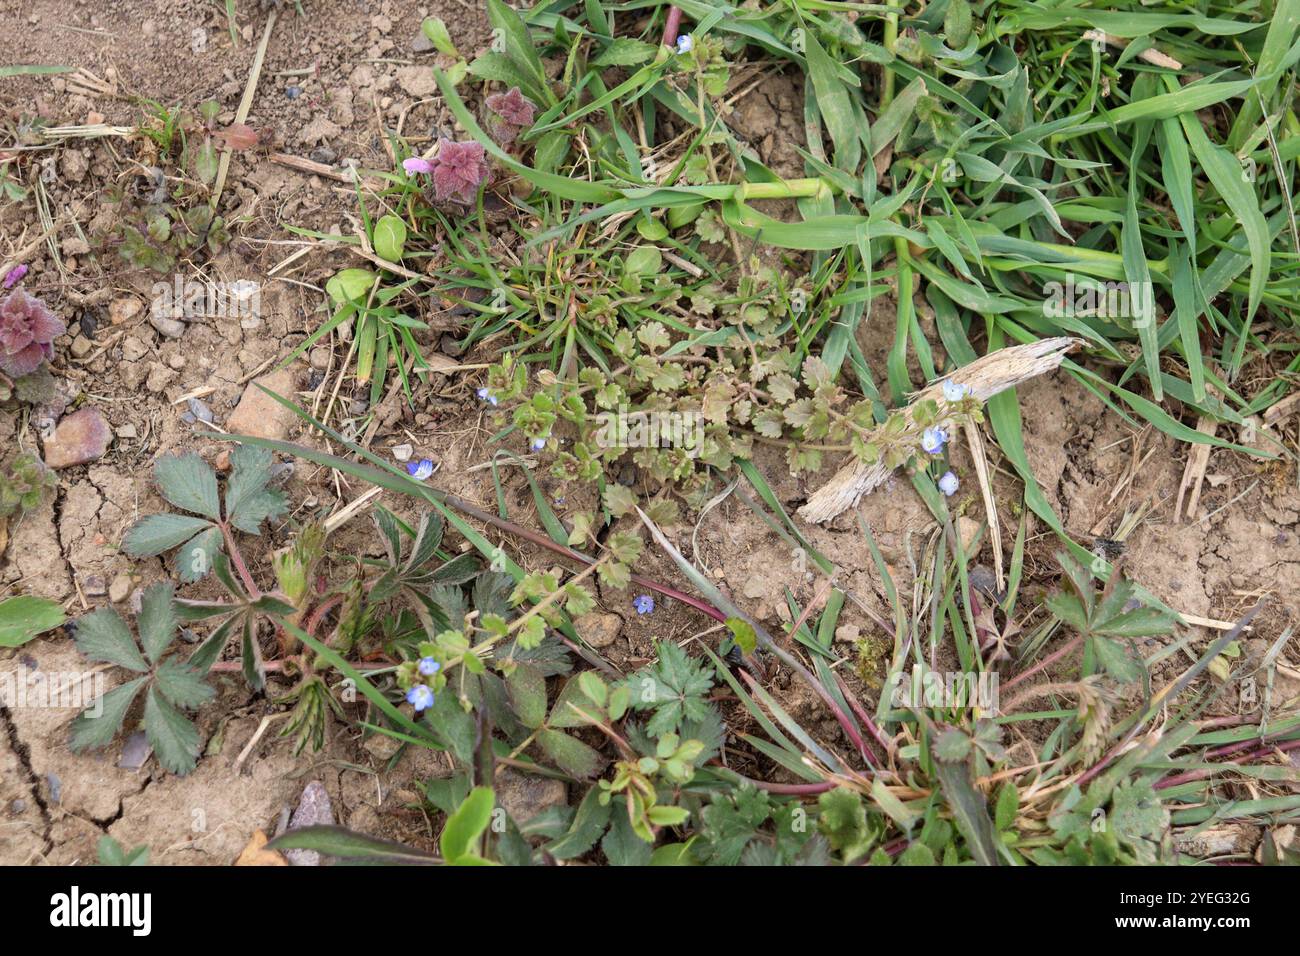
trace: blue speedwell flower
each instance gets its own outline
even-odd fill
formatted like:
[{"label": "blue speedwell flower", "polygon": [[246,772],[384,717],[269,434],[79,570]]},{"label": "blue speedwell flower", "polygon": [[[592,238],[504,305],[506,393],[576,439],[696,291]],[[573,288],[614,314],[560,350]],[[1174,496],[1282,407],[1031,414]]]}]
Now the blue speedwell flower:
[{"label": "blue speedwell flower", "polygon": [[632,603],[635,610],[639,615],[649,614],[653,612],[655,607],[654,599],[648,595],[644,594],[634,598]]},{"label": "blue speedwell flower", "polygon": [[534,438],[531,443],[531,449],[535,451],[540,451],[544,449],[546,445],[546,440],[543,438]]},{"label": "blue speedwell flower", "polygon": [[490,391],[487,387],[481,387],[476,391],[477,397],[493,406],[497,406],[500,403],[496,396],[492,395]]},{"label": "blue speedwell flower", "polygon": [[425,657],[419,660],[417,667],[420,674],[424,676],[431,676],[437,673],[440,669],[440,664],[432,657]]},{"label": "blue speedwell flower", "polygon": [[930,454],[937,454],[941,451],[943,446],[948,440],[947,432],[943,428],[935,426],[924,430],[921,440],[921,446],[924,451]]},{"label": "blue speedwell flower", "polygon": [[431,459],[422,459],[417,462],[408,462],[407,467],[408,472],[416,481],[423,481],[430,477],[434,471],[434,464]]},{"label": "blue speedwell flower", "polygon": [[676,43],[676,52],[681,55],[685,55],[691,51],[693,47],[693,37],[689,34],[683,34],[678,36]]},{"label": "blue speedwell flower", "polygon": [[406,700],[413,705],[414,709],[418,712],[428,708],[432,706],[434,702],[434,694],[428,686],[421,684],[411,688],[407,693]]},{"label": "blue speedwell flower", "polygon": [[968,385],[962,384],[949,379],[943,382],[942,389],[945,400],[952,403],[959,402],[972,392]]},{"label": "blue speedwell flower", "polygon": [[938,481],[938,488],[947,496],[951,496],[959,489],[959,481],[955,474],[951,471],[947,471]]}]

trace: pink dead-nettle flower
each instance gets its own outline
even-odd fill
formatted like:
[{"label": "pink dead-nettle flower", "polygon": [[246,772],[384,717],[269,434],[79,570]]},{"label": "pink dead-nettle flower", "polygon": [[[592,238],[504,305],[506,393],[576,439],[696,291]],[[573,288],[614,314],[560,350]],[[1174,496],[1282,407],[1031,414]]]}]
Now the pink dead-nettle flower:
[{"label": "pink dead-nettle flower", "polygon": [[402,164],[405,171],[409,174],[428,174],[434,171],[433,164],[426,160],[418,157],[412,157],[404,160]]},{"label": "pink dead-nettle flower", "polygon": [[536,112],[536,105],[521,93],[519,87],[513,87],[506,92],[491,95],[486,98],[486,105],[505,122],[515,127],[526,128],[532,126]]},{"label": "pink dead-nettle flower", "polygon": [[0,302],[0,372],[16,378],[31,374],[53,355],[53,339],[66,331],[66,324],[51,312],[40,299],[30,295],[23,289],[16,289]]},{"label": "pink dead-nettle flower", "polygon": [[7,290],[12,288],[25,277],[30,268],[25,264],[19,264],[8,271],[5,276],[3,282],[3,288]]},{"label": "pink dead-nettle flower", "polygon": [[489,127],[493,138],[503,145],[512,143],[521,132],[533,125],[537,107],[533,102],[523,95],[518,87],[514,87],[504,93],[493,94],[487,97],[486,104],[493,115],[489,119]]},{"label": "pink dead-nettle flower", "polygon": [[434,160],[432,173],[435,196],[440,201],[452,200],[466,205],[474,203],[479,187],[488,181],[489,167],[483,145],[473,141],[461,143],[453,142],[444,138],[440,142],[438,152]]}]

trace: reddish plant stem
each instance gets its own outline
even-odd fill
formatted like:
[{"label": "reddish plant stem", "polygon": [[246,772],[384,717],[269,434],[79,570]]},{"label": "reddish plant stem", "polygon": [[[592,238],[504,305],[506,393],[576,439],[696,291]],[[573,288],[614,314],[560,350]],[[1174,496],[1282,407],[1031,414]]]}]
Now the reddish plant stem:
[{"label": "reddish plant stem", "polygon": [[674,5],[669,7],[664,31],[663,44],[670,47],[675,46],[679,31],[682,17],[682,13],[681,9]]},{"label": "reddish plant stem", "polygon": [[[833,782],[827,782],[796,784],[784,784],[758,780],[750,778],[726,768],[743,782],[748,783],[758,789],[775,794],[805,796],[815,795],[835,789],[837,784]],[[715,763],[716,766],[723,766]]]},{"label": "reddish plant stem", "polygon": [[1078,635],[1056,651],[1029,669],[1017,675],[1001,685],[1001,689],[1003,692],[1048,667],[1069,653],[1083,641],[1083,635]]},{"label": "reddish plant stem", "polygon": [[[1153,789],[1160,790],[1209,777],[1215,773],[1233,769],[1233,764],[1250,762],[1277,752],[1287,752],[1300,748],[1300,740],[1293,740],[1280,744],[1268,745],[1258,748],[1235,759],[1232,763],[1224,764],[1222,768],[1207,768],[1191,771],[1161,780],[1153,785]],[[1210,752],[1207,757],[1219,756],[1224,751],[1230,752],[1249,746],[1251,742],[1228,745]]]},{"label": "reddish plant stem", "polygon": [[[1234,743],[1223,745],[1210,751],[1206,755],[1207,758],[1218,758],[1242,750],[1249,748],[1257,742],[1262,743],[1277,735],[1271,735],[1267,734],[1252,740],[1242,741]],[[1291,731],[1283,731],[1279,733],[1286,733]]]},{"label": "reddish plant stem", "polygon": [[1256,717],[1239,715],[1231,715],[1214,718],[1210,718],[1197,723],[1198,728],[1201,732],[1217,729],[1234,727],[1257,722]]},{"label": "reddish plant stem", "polygon": [[253,600],[259,599],[262,595],[253,578],[247,566],[241,553],[235,543],[229,527],[225,522],[221,522],[220,526],[231,561]]},{"label": "reddish plant stem", "polygon": [[317,606],[307,620],[304,629],[306,633],[314,637],[316,636],[316,630],[325,614],[343,601],[342,595],[333,595]]},{"label": "reddish plant stem", "polygon": [[[886,754],[893,754],[892,742],[886,739],[876,724],[842,678],[837,673],[836,680],[842,693],[859,720],[882,748]],[[872,751],[867,761],[874,767],[879,767],[880,763],[875,759],[875,755]]]}]

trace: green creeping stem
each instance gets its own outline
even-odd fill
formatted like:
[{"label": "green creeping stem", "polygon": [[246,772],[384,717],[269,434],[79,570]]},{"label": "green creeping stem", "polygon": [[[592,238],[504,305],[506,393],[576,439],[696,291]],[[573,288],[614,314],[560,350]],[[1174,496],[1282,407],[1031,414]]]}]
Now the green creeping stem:
[{"label": "green creeping stem", "polygon": [[824,180],[816,177],[774,182],[747,182],[739,184],[736,198],[742,201],[769,199],[823,198],[831,196],[832,189]]}]

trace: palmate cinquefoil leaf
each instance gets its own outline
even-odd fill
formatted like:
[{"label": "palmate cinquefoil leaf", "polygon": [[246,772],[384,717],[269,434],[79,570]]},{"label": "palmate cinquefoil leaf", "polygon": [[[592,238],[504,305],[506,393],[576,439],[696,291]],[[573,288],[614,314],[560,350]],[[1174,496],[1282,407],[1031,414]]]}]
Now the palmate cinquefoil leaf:
[{"label": "palmate cinquefoil leaf", "polygon": [[1122,682],[1131,682],[1141,678],[1143,671],[1141,659],[1136,657],[1123,642],[1110,640],[1096,635],[1093,639],[1093,648],[1101,665],[1111,677]]},{"label": "palmate cinquefoil leaf", "polygon": [[1088,629],[1088,621],[1080,600],[1076,596],[1067,594],[1055,594],[1047,597],[1045,602],[1049,610],[1057,617],[1072,628],[1082,633],[1086,633]]},{"label": "palmate cinquefoil leaf", "polygon": [[187,662],[190,669],[200,674],[206,674],[222,652],[240,621],[240,615],[230,614],[203,642],[191,656]]},{"label": "palmate cinquefoil leaf", "polygon": [[267,449],[240,444],[231,454],[232,471],[226,485],[225,502],[227,520],[236,528],[250,534],[260,534],[261,522],[275,518],[287,511],[287,498],[281,490],[266,488],[272,476],[273,454]]},{"label": "palmate cinquefoil leaf", "polygon": [[78,649],[88,660],[114,664],[142,673],[148,670],[148,665],[140,653],[128,627],[118,613],[108,608],[101,608],[78,619],[75,642]]},{"label": "palmate cinquefoil leaf", "polygon": [[381,534],[388,562],[391,566],[395,566],[399,563],[401,552],[401,537],[398,524],[391,512],[381,506],[377,506],[372,513],[372,519]]},{"label": "palmate cinquefoil leaf", "polygon": [[1116,617],[1107,619],[1094,628],[1094,632],[1121,637],[1137,637],[1163,635],[1171,631],[1177,622],[1174,616],[1160,609],[1151,607],[1140,607]]},{"label": "palmate cinquefoil leaf", "polygon": [[214,689],[204,682],[200,673],[193,668],[177,661],[173,657],[162,663],[158,668],[155,675],[155,685],[159,692],[170,702],[180,708],[193,711],[216,695]]},{"label": "palmate cinquefoil leaf", "polygon": [[200,737],[197,727],[182,713],[161,695],[157,687],[151,687],[147,694],[144,716],[145,734],[162,766],[173,773],[186,774],[195,767],[200,750]]},{"label": "palmate cinquefoil leaf", "polygon": [[471,552],[460,555],[438,568],[433,574],[433,580],[439,584],[450,585],[461,585],[473,579],[478,573],[481,567],[477,555]]},{"label": "palmate cinquefoil leaf", "polygon": [[195,583],[207,575],[215,566],[224,543],[221,530],[214,526],[210,526],[186,542],[175,554],[173,564],[176,574],[183,583]]},{"label": "palmate cinquefoil leaf", "polygon": [[423,567],[434,555],[442,540],[445,524],[440,515],[432,512],[423,512],[412,549],[405,566],[405,571],[412,572]]},{"label": "palmate cinquefoil leaf", "polygon": [[[72,722],[69,748],[75,752],[104,746],[112,740],[121,726],[129,707],[147,678],[138,677],[107,692],[90,708]],[[94,716],[94,710],[100,711]]]},{"label": "palmate cinquefoil leaf", "polygon": [[215,521],[220,520],[217,480],[214,470],[195,453],[188,453],[181,455],[166,455],[158,459],[155,469],[155,479],[163,496],[175,506],[185,511],[204,516]]},{"label": "palmate cinquefoil leaf", "polygon": [[173,589],[170,584],[160,583],[151,586],[144,591],[137,623],[141,642],[149,661],[156,664],[176,633],[177,617],[173,601]]},{"label": "palmate cinquefoil leaf", "polygon": [[163,513],[146,516],[130,528],[122,542],[122,549],[133,557],[152,557],[163,553],[181,545],[212,526],[210,521],[195,516]]}]

